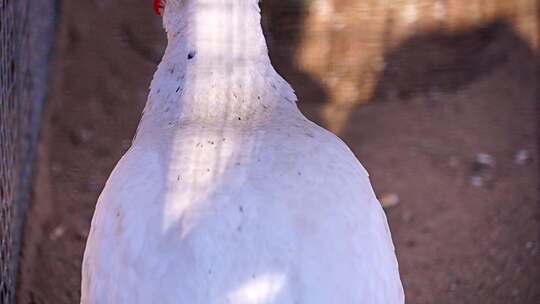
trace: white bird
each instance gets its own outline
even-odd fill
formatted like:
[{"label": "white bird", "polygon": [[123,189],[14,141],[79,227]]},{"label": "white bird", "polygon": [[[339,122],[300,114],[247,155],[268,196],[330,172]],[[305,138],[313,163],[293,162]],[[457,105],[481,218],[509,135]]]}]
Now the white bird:
[{"label": "white bird", "polygon": [[258,0],[168,0],[162,12],[169,45],[152,81],[148,101],[132,145],[114,169],[98,201],[84,255],[81,304],[131,303],[192,304],[392,304],[405,303],[396,258],[386,217],[371,187],[368,174],[345,144],[337,137],[306,119],[297,108],[294,90],[272,67],[261,27]]}]

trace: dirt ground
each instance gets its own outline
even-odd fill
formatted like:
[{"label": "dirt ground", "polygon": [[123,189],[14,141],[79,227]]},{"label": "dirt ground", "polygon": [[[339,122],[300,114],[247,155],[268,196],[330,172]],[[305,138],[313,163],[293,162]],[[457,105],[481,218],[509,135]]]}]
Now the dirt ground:
[{"label": "dirt ground", "polygon": [[[370,172],[376,192],[381,196],[399,197],[399,203],[387,210],[399,261],[408,303],[540,303],[540,226],[538,141],[539,137],[538,76],[537,72],[538,54],[504,19],[458,33],[430,32],[419,33],[385,51],[383,68],[376,78],[375,88],[369,104],[347,109],[347,119],[339,135],[343,138]],[[20,275],[19,303],[77,303],[80,295],[80,268],[83,251],[96,199],[114,165],[129,146],[144,104],[150,80],[165,44],[159,17],[154,16],[145,1],[70,1],[62,3],[49,95],[39,152],[33,200],[26,223]],[[299,34],[284,26],[289,18],[302,18],[293,14],[281,23],[272,18],[267,24],[272,58],[278,70],[297,88],[301,108],[306,115],[320,124],[330,124],[321,113],[331,95],[316,79],[291,62],[290,49]]]}]

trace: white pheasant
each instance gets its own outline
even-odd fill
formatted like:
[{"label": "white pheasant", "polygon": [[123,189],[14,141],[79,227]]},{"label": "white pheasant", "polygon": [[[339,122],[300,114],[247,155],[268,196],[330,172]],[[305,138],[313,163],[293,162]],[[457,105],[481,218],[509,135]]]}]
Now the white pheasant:
[{"label": "white pheasant", "polygon": [[133,144],[114,169],[98,201],[84,255],[81,304],[131,303],[218,304],[392,304],[405,302],[393,246],[385,215],[373,192],[367,173],[344,143],[335,136],[306,119],[298,110],[294,92],[272,67],[261,27],[258,0],[168,0],[164,8],[163,17],[169,43],[162,61],[152,81],[149,98]]}]

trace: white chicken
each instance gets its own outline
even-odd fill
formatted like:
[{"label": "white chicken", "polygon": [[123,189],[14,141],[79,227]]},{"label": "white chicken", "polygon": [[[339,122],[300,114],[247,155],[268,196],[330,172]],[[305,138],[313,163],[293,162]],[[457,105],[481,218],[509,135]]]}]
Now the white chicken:
[{"label": "white chicken", "polygon": [[167,0],[163,8],[163,18],[169,44],[152,82],[148,101],[132,145],[113,171],[98,201],[84,255],[81,304],[129,303],[196,304],[392,304],[405,303],[395,253],[385,215],[373,192],[367,173],[345,144],[335,136],[306,119],[298,110],[294,90],[272,67],[261,27],[258,0]]}]

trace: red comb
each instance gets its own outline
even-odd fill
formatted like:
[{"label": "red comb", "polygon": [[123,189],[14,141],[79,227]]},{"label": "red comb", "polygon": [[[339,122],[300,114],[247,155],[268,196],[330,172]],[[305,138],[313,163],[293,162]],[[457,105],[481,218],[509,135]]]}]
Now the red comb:
[{"label": "red comb", "polygon": [[153,0],[153,8],[156,13],[156,14],[161,15],[164,8],[162,0]]}]

